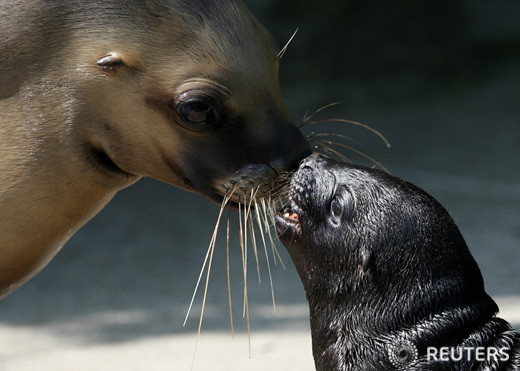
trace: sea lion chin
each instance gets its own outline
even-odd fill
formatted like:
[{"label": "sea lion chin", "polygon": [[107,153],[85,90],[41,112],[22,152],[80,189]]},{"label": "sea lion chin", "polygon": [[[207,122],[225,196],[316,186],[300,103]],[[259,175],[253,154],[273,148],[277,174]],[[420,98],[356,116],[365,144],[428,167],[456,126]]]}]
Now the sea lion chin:
[{"label": "sea lion chin", "polygon": [[[278,213],[276,220],[277,233],[290,254],[300,276],[309,301],[314,360],[318,370],[477,370],[520,370],[520,335],[514,332],[505,320],[495,317],[498,307],[485,291],[481,273],[456,225],[446,210],[432,197],[412,184],[377,170],[343,163],[313,155],[301,163],[300,168],[291,179],[287,206]],[[432,357],[431,348],[438,351],[444,347],[454,351],[452,358]],[[495,354],[484,359],[475,355],[479,352]]]},{"label": "sea lion chin", "polygon": [[0,86],[0,236],[0,297],[14,290],[42,269],[74,233],[108,203],[116,192],[144,177],[151,177],[203,195],[218,203],[234,189],[232,201],[267,191],[278,174],[293,169],[310,151],[309,145],[291,119],[282,97],[278,81],[279,47],[270,35],[240,1],[202,0],[189,1],[119,0],[64,1],[14,0],[0,3]]}]

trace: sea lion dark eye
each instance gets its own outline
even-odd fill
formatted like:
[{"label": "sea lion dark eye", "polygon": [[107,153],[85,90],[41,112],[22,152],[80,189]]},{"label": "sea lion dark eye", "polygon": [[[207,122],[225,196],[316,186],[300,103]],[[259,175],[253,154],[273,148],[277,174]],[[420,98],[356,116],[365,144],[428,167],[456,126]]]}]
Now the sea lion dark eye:
[{"label": "sea lion dark eye", "polygon": [[330,221],[335,225],[339,225],[342,219],[347,219],[351,218],[354,211],[354,199],[350,191],[344,186],[340,186],[336,192],[330,204]]},{"label": "sea lion dark eye", "polygon": [[196,97],[190,98],[179,103],[177,107],[177,111],[179,116],[187,126],[188,129],[197,130],[207,130],[213,127],[221,121],[221,110],[219,105],[211,97],[204,97]]},{"label": "sea lion dark eye", "polygon": [[343,210],[343,208],[341,202],[338,198],[334,198],[331,204],[331,215],[334,217],[339,219],[341,217]]}]

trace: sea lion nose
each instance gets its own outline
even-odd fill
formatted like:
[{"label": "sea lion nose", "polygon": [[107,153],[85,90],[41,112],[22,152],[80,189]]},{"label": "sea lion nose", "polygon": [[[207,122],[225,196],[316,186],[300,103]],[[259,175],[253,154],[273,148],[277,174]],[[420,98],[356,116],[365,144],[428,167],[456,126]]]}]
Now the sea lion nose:
[{"label": "sea lion nose", "polygon": [[309,143],[303,135],[294,124],[287,124],[279,126],[275,134],[274,139],[276,151],[274,154],[273,159],[268,163],[279,173],[285,171],[290,171],[296,169],[302,160],[304,159],[312,153]]}]

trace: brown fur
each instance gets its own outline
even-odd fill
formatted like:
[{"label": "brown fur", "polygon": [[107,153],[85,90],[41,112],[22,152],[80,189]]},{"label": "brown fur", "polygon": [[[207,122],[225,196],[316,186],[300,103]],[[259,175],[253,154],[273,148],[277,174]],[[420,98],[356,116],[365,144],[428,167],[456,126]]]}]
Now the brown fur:
[{"label": "brown fur", "polygon": [[[134,183],[141,177],[148,176],[216,198],[210,189],[222,178],[248,163],[268,163],[277,171],[293,167],[309,148],[292,123],[282,99],[278,83],[278,49],[267,32],[239,1],[140,1],[136,0],[88,1],[7,0],[0,3],[0,264],[0,297],[7,294],[29,279],[51,260],[71,235],[107,204],[117,191]],[[223,98],[229,118],[224,131],[192,132],[178,124],[171,105],[183,91],[194,88],[220,95],[222,88],[231,94]],[[283,149],[275,142],[280,130],[293,136],[292,150]],[[97,61],[108,55],[117,55],[123,62],[112,67],[97,66]]]}]

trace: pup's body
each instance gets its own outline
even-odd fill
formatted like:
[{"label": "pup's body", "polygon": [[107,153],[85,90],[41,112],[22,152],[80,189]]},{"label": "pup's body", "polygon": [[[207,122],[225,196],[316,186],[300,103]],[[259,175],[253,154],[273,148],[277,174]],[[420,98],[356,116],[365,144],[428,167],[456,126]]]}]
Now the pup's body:
[{"label": "pup's body", "polygon": [[[481,273],[452,218],[434,198],[411,184],[377,170],[337,162],[313,155],[303,162],[291,181],[289,207],[276,217],[278,234],[289,252],[303,282],[310,308],[314,359],[318,370],[520,370],[520,337],[505,320],[494,317],[498,310],[493,300],[486,294]],[[458,348],[462,355],[443,357],[439,355],[443,347]],[[496,356],[482,356],[482,351]]]},{"label": "pup's body", "polygon": [[136,182],[140,177],[149,176],[205,195],[218,203],[237,174],[246,178],[242,186],[247,189],[269,183],[277,172],[294,168],[309,151],[306,141],[291,121],[281,95],[278,80],[278,48],[271,37],[240,1],[128,0],[7,0],[0,3],[0,297],[10,292],[34,275],[55,255],[70,236],[107,204],[117,191]]}]

